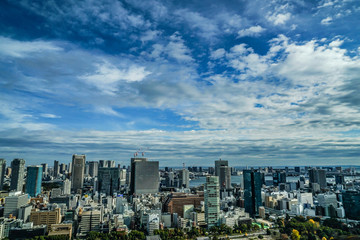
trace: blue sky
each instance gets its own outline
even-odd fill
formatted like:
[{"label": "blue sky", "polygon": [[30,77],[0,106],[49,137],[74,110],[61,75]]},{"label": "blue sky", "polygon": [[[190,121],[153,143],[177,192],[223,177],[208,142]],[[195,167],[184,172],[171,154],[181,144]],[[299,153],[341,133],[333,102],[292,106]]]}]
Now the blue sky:
[{"label": "blue sky", "polygon": [[358,164],[360,153],[360,93],[360,26],[359,22],[360,4],[358,0],[333,0],[319,1],[301,0],[178,1],[100,0],[62,1],[5,0],[0,2],[0,157],[10,160],[21,156],[30,164],[59,160],[68,163],[73,153],[86,154],[88,160],[111,159],[128,166],[132,154],[141,148],[151,160],[160,160],[160,166],[211,165],[217,158],[228,159],[233,166],[256,165],[316,165]]}]

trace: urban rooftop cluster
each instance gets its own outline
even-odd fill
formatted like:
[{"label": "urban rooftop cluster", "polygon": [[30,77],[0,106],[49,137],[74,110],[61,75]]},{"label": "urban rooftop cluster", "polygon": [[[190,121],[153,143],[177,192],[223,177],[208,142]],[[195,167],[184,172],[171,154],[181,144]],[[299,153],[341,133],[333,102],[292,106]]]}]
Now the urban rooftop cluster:
[{"label": "urban rooftop cluster", "polygon": [[66,164],[55,160],[53,166],[49,167],[47,163],[25,167],[25,159],[14,159],[8,167],[4,159],[0,160],[1,187],[0,232],[2,238],[17,239],[35,239],[41,236],[47,239],[194,239],[240,238],[291,239],[308,239],[341,238],[359,235],[360,211],[360,173],[357,167],[309,167],[279,168],[269,167],[249,168],[231,167],[226,160],[216,160],[213,167],[196,166],[177,168],[166,167],[159,170],[159,161],[149,161],[146,157],[134,155],[129,166],[119,166],[112,160],[86,161],[86,156],[74,154],[70,163]]}]

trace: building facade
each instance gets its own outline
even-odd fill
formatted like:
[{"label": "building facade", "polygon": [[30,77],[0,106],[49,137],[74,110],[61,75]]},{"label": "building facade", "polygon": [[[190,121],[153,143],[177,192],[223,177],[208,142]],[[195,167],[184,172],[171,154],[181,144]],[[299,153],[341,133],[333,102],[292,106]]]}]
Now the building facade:
[{"label": "building facade", "polygon": [[348,191],[344,191],[342,194],[343,205],[345,212],[346,217],[352,219],[360,220],[360,193],[359,191],[355,191],[349,190]]},{"label": "building facade", "polygon": [[130,190],[130,194],[140,194],[153,193],[157,193],[159,189],[159,161],[147,161],[147,158],[139,158],[131,158],[131,173]]},{"label": "building facade", "polygon": [[228,166],[228,162],[227,160],[223,160],[219,159],[221,160],[216,160],[215,163],[215,176],[220,176],[220,167],[223,166]]},{"label": "building facade", "polygon": [[0,190],[4,189],[3,188],[4,180],[6,169],[6,160],[4,159],[0,159]]},{"label": "building facade", "polygon": [[23,185],[25,169],[25,160],[23,159],[14,159],[11,163],[12,174],[11,178],[10,191],[23,191]]},{"label": "building facade", "polygon": [[258,212],[259,207],[262,206],[261,190],[262,186],[262,178],[261,173],[256,170],[243,170],[244,189],[245,211],[249,213],[251,215],[250,216],[254,217]]},{"label": "building facade", "polygon": [[105,193],[108,195],[112,195],[120,190],[120,169],[115,167],[105,167],[103,168],[99,168],[98,171],[98,191],[101,193]]},{"label": "building facade", "polygon": [[25,192],[31,196],[31,197],[35,197],[39,194],[41,193],[41,189],[42,177],[43,170],[42,166],[38,165],[40,166],[28,166],[27,169],[27,176],[26,181]]},{"label": "building facade", "polygon": [[206,177],[205,190],[204,196],[205,204],[205,220],[207,224],[208,228],[218,225],[220,217],[220,194],[219,177],[217,176],[208,176]]},{"label": "building facade", "polygon": [[72,187],[72,191],[76,193],[77,192],[81,191],[83,187],[84,177],[84,173],[86,157],[85,155],[78,155],[74,154],[72,157],[72,171],[71,179]]},{"label": "building facade", "polygon": [[189,188],[189,170],[187,169],[183,169],[179,171],[179,188]]},{"label": "building facade", "polygon": [[282,183],[286,183],[286,172],[277,170],[278,171],[276,171],[272,174],[273,176],[273,184],[274,186],[278,186]]},{"label": "building facade", "polygon": [[309,169],[309,180],[311,184],[315,184],[313,183],[319,184],[320,188],[322,189],[326,188],[327,184],[326,179],[326,171],[323,169],[319,169],[311,168],[313,169]]},{"label": "building facade", "polygon": [[219,179],[220,189],[231,189],[231,168],[227,166],[220,166],[219,171]]},{"label": "building facade", "polygon": [[28,194],[23,194],[19,191],[20,192],[11,192],[9,196],[5,198],[4,215],[4,217],[8,217],[11,215],[17,218],[19,215],[19,211],[21,207],[27,205],[28,201],[29,201]]}]

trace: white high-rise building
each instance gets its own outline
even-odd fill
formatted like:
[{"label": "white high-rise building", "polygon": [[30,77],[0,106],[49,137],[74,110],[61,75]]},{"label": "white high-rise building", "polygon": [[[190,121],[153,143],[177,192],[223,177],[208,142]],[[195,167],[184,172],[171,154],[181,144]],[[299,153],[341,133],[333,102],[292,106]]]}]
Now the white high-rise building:
[{"label": "white high-rise building", "polygon": [[62,192],[64,195],[71,194],[71,181],[67,179],[66,178],[63,182],[63,188],[62,186],[63,190]]},{"label": "white high-rise building", "polygon": [[20,207],[27,205],[28,201],[29,201],[28,194],[23,194],[19,191],[20,192],[10,192],[9,196],[5,198],[4,217],[9,217],[9,216],[11,213],[13,217],[18,217],[18,214]]},{"label": "white high-rise building", "polygon": [[179,176],[179,188],[189,188],[189,170],[187,169],[182,169],[181,171],[180,169]]},{"label": "white high-rise building", "polygon": [[220,211],[220,197],[219,180],[218,176],[207,176],[205,186],[205,220],[207,224],[208,228],[209,228],[218,224],[220,216],[219,217]]},{"label": "white high-rise building", "polygon": [[102,221],[102,212],[99,210],[91,210],[87,211],[83,211],[81,221],[79,227],[80,234],[84,235],[91,231],[99,231],[100,229],[100,224]]}]

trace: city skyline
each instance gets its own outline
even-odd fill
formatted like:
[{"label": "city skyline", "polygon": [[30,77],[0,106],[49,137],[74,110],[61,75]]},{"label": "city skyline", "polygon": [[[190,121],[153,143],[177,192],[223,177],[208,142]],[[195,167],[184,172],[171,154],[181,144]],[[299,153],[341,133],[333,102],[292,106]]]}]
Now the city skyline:
[{"label": "city skyline", "polygon": [[255,1],[199,2],[185,1],[177,2],[155,1],[91,1],[34,2],[25,1],[0,1],[0,158],[5,158],[8,164],[15,158],[24,159],[27,165],[52,164],[55,159],[61,162],[71,162],[71,154],[85,154],[87,161],[110,159],[129,166],[131,156],[140,149],[151,161],[159,161],[159,166],[193,166],[211,166],[214,160],[225,159],[232,166],[287,166],[326,165],[358,165],[360,152],[359,135],[360,100],[359,96],[360,48],[358,17],[360,9],[356,1]]}]

